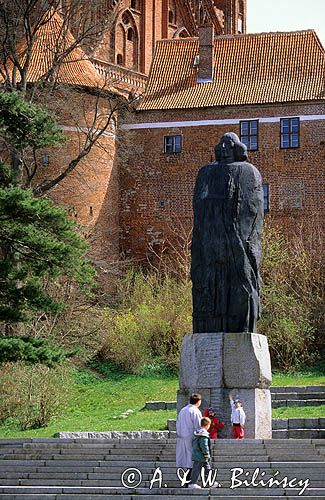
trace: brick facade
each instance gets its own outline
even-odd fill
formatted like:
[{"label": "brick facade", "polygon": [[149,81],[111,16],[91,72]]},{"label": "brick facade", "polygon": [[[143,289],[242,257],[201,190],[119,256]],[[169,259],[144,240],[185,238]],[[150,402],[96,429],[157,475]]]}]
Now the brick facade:
[{"label": "brick facade", "polygon": [[[119,182],[118,165],[115,159],[117,141],[116,132],[117,124],[113,118],[109,128],[92,149],[90,153],[81,160],[75,170],[47,193],[57,203],[68,207],[70,213],[82,227],[92,245],[91,252],[91,257],[99,268],[105,271],[110,269],[112,263],[119,259]],[[52,97],[46,96],[46,104],[49,109],[55,110],[58,123],[62,127],[67,139],[66,143],[58,148],[42,151],[41,160],[43,167],[34,181],[34,185],[45,179],[52,179],[66,168],[71,160],[77,157],[80,150],[84,143],[86,130],[93,121],[96,104],[96,96],[84,91],[79,91],[67,88],[60,88]],[[108,113],[106,100],[101,98],[98,105],[98,115],[104,115]]]},{"label": "brick facade", "polygon": [[[192,215],[192,194],[198,168],[214,158],[214,146],[225,132],[232,131],[240,135],[240,120],[259,119],[258,134],[259,147],[257,151],[249,151],[249,161],[258,167],[263,177],[263,183],[269,184],[269,195],[270,213],[265,217],[271,217],[288,228],[296,226],[299,221],[307,221],[316,213],[324,220],[324,126],[325,104],[312,103],[307,104],[300,103],[260,106],[246,106],[183,110],[143,111],[129,117],[130,123],[150,124],[141,129],[134,129],[129,123],[124,133],[133,147],[127,163],[121,166],[120,189],[121,196],[120,202],[121,249],[131,258],[143,259],[151,245],[157,249],[177,225],[191,227]],[[280,119],[290,116],[300,117],[300,147],[293,149],[280,149]],[[182,135],[182,152],[169,154],[164,153],[164,135]],[[216,120],[214,125],[195,125],[195,121]],[[168,122],[164,128],[154,128],[153,124]],[[193,126],[181,126],[183,122],[193,122]],[[220,123],[221,120],[237,122],[229,124]],[[177,126],[168,126],[168,123],[177,121]]]}]

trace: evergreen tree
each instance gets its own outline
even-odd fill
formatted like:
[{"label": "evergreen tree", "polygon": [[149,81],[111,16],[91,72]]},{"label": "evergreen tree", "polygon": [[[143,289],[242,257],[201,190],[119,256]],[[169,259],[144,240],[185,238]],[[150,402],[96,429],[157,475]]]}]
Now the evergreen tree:
[{"label": "evergreen tree", "polygon": [[47,146],[57,144],[63,140],[63,136],[51,115],[37,105],[26,102],[18,93],[8,93],[0,92],[0,137],[11,145],[11,153],[15,159],[10,166],[0,163],[0,320],[8,322],[26,321],[31,313],[36,311],[57,312],[64,306],[52,298],[44,286],[44,282],[65,275],[73,278],[83,287],[93,284],[94,270],[85,256],[88,248],[86,242],[78,233],[77,225],[67,214],[66,210],[57,206],[49,199],[36,197],[31,189],[24,189],[24,180],[23,169],[19,165],[24,162],[23,151],[30,148],[34,151]]}]

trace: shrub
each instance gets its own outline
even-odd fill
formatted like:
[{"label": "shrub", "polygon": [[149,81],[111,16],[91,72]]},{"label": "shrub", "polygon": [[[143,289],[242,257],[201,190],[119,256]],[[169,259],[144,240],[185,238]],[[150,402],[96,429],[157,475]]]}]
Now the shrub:
[{"label": "shrub", "polygon": [[1,365],[0,378],[0,420],[3,421],[10,417],[16,419],[21,429],[36,428],[46,426],[53,417],[63,412],[68,402],[68,389],[71,385],[70,371],[67,365],[59,365],[54,368],[50,368],[42,364],[28,365],[20,362],[18,363],[8,363]]},{"label": "shrub", "polygon": [[308,289],[311,285],[312,265],[310,254],[307,250],[303,238],[297,233],[289,239],[284,235],[282,230],[276,226],[268,225],[264,230],[262,276],[264,282],[262,290],[262,312],[259,324],[259,331],[268,337],[272,361],[274,365],[286,371],[295,370],[304,364],[314,362],[317,357],[314,345],[316,327],[313,323],[313,308],[318,302],[318,296],[321,285],[320,281],[314,280],[314,290],[312,294]]},{"label": "shrub", "polygon": [[104,312],[106,333],[103,347],[100,351],[100,356],[115,363],[124,370],[138,373],[144,366],[154,360],[158,360],[171,369],[176,369],[178,365],[180,345],[184,334],[191,330],[191,286],[189,280],[176,281],[167,274],[161,275],[155,271],[147,274],[141,271],[129,270],[118,284],[118,295],[115,307],[106,308]]},{"label": "shrub", "polygon": [[128,372],[138,373],[142,367],[150,356],[149,346],[146,329],[142,329],[134,312],[130,310],[123,311],[117,311],[106,309],[104,315],[107,322],[107,326],[108,330],[104,344],[100,351],[101,358],[113,361],[119,367]]},{"label": "shrub", "polygon": [[[262,312],[257,331],[268,336],[273,366],[286,371],[294,370],[305,364],[312,364],[317,358],[317,347],[321,346],[321,327],[323,319],[321,311],[322,296],[321,239],[317,224],[313,222],[311,231],[305,233],[297,226],[295,234],[289,237],[271,221],[265,224],[263,239],[263,259],[261,272],[264,283],[262,289]],[[165,262],[158,259],[159,265],[149,272],[130,270],[117,282],[117,294],[115,307],[106,307],[104,315],[104,347],[98,352],[101,356],[127,371],[138,372],[146,365],[164,366],[174,370],[178,367],[180,346],[184,333],[192,331],[191,283],[186,274],[172,270],[171,274],[165,270],[169,267]],[[189,269],[185,258],[181,262],[181,270]],[[170,258],[166,263],[171,264]]]}]

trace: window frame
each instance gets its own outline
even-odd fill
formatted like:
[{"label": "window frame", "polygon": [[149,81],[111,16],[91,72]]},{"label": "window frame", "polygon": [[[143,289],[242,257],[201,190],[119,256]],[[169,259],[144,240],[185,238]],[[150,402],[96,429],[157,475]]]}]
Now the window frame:
[{"label": "window frame", "polygon": [[[165,135],[164,137],[163,148],[164,154],[170,155],[171,154],[178,154],[182,152],[183,146],[183,136],[180,134],[177,134],[173,135]],[[179,150],[175,150],[176,143],[175,139],[179,136],[180,140]],[[173,150],[167,150],[167,140],[171,138],[171,149]]]},{"label": "window frame", "polygon": [[[243,142],[242,137],[247,137],[250,145],[251,137],[256,137],[256,148],[253,148],[249,147],[244,143],[247,147],[247,151],[258,151],[259,149],[259,120],[253,119],[249,120],[240,120],[239,124],[240,128],[240,141]],[[245,124],[243,123],[247,123],[249,127],[249,133],[247,134],[242,134],[242,124]],[[256,123],[256,134],[252,134],[251,131],[251,123]]]},{"label": "window frame", "polygon": [[[280,131],[279,129],[280,135],[280,149],[299,149],[300,147],[300,118],[296,116],[294,117],[286,117],[280,118]],[[284,120],[289,120],[289,124],[290,130],[288,133],[283,133],[282,130],[282,124]],[[291,123],[294,119],[298,121],[298,128],[297,132],[292,132],[291,129]],[[282,141],[283,135],[288,135],[289,137],[289,144],[288,146],[284,146],[282,145]],[[291,139],[293,135],[297,135],[298,140],[298,144],[297,146],[293,146],[292,144],[292,140]]]}]

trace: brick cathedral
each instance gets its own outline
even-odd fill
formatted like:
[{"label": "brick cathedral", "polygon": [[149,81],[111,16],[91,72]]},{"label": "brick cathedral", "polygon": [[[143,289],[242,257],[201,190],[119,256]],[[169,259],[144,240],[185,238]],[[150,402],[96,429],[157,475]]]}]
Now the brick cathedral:
[{"label": "brick cathedral", "polygon": [[[172,227],[177,234],[178,227],[190,229],[192,221],[192,193],[198,168],[213,159],[214,146],[225,132],[234,131],[247,146],[250,162],[257,166],[263,176],[266,217],[271,217],[288,230],[301,222],[307,225],[314,216],[324,219],[325,83],[325,61],[324,48],[313,30],[278,33],[246,34],[246,10],[249,0],[136,0],[109,1],[104,0],[95,7],[94,18],[110,14],[110,28],[95,40],[91,47],[79,47],[61,67],[58,78],[62,85],[51,105],[59,115],[59,122],[70,140],[59,150],[46,152],[44,174],[58,170],[62,161],[75,157],[82,135],[82,130],[88,127],[93,113],[95,88],[104,77],[110,84],[110,91],[133,101],[128,111],[113,116],[110,128],[72,174],[52,190],[51,194],[58,203],[68,204],[76,218],[88,229],[92,244],[93,259],[101,270],[109,271],[112,262],[119,260],[121,255],[138,262],[144,261],[149,250],[159,251]],[[54,39],[60,31],[61,15],[55,14],[43,29],[47,45],[40,35],[39,45],[35,47],[29,77],[30,83],[41,79],[44,63],[51,58],[48,40]],[[66,34],[73,39],[74,31]],[[108,105],[102,102],[104,112]]]},{"label": "brick cathedral", "polygon": [[112,1],[111,5],[115,8],[111,31],[104,38],[95,51],[95,57],[148,75],[157,41],[163,39],[172,39],[198,36],[199,25],[208,24],[214,27],[215,35],[245,33],[246,29],[246,0],[141,0],[123,0],[122,2]]}]

